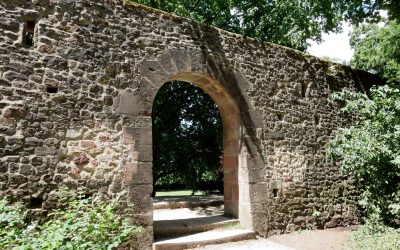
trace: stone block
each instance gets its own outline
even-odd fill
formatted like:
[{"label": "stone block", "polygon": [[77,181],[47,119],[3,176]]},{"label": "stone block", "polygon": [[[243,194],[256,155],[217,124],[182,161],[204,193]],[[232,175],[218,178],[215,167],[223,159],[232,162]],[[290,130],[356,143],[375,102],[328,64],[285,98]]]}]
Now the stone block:
[{"label": "stone block", "polygon": [[23,175],[30,175],[32,173],[32,169],[31,165],[25,164],[21,164],[20,167],[19,173]]},{"label": "stone block", "polygon": [[191,83],[195,83],[199,84],[200,87],[201,85],[202,84],[198,81],[204,77],[204,75],[199,73],[193,72],[186,72],[184,73],[179,73],[171,77],[170,80],[183,81],[185,81]]},{"label": "stone block", "polygon": [[165,51],[167,52],[162,53],[157,59],[159,63],[167,74],[168,74],[168,78],[178,73],[178,69],[173,61],[172,57],[169,51]]},{"label": "stone block", "polygon": [[151,185],[133,185],[128,187],[127,186],[128,192],[127,196],[128,194],[127,201],[129,206],[131,206],[132,212],[137,213],[144,213],[152,211],[153,206],[152,202],[151,193],[152,195],[153,186]]},{"label": "stone block", "polygon": [[152,129],[150,128],[142,128],[124,127],[123,130],[123,143],[125,144],[146,145],[152,145]]},{"label": "stone block", "polygon": [[223,159],[223,163],[224,169],[225,169],[234,168],[232,169],[238,168],[238,155],[224,155]]},{"label": "stone block", "polygon": [[52,146],[51,147],[45,146],[41,147],[36,147],[35,150],[35,155],[40,156],[44,156],[55,155],[57,152],[56,148]]},{"label": "stone block", "polygon": [[236,85],[241,91],[241,93],[245,93],[246,91],[251,85],[247,79],[242,73],[242,72],[236,70],[235,72],[234,70],[234,76]]},{"label": "stone block", "polygon": [[78,139],[82,138],[83,134],[82,135],[82,130],[80,129],[67,129],[66,134],[66,138],[69,139]]},{"label": "stone block", "polygon": [[148,100],[140,96],[136,92],[132,91],[125,90],[120,93],[117,111],[118,114],[123,114],[139,116],[142,115],[150,115],[151,113],[152,107],[152,103]]},{"label": "stone block", "polygon": [[270,189],[281,189],[282,187],[282,182],[278,181],[273,181],[271,182],[270,183]]},{"label": "stone block", "polygon": [[245,137],[244,139],[243,137],[243,142],[241,150],[242,155],[243,154],[247,154],[251,155],[262,154],[263,152],[263,146],[258,138],[250,137]]},{"label": "stone block", "polygon": [[224,156],[231,156],[238,155],[239,153],[239,144],[238,140],[225,140],[225,138],[224,137],[223,146],[223,150]]},{"label": "stone block", "polygon": [[243,114],[242,116],[248,118],[245,120],[249,121],[245,124],[246,127],[259,128],[263,128],[264,126],[264,119],[262,110],[252,110],[254,111],[249,111]]},{"label": "stone block", "polygon": [[260,182],[258,183],[250,186],[250,190],[251,198],[254,203],[264,202],[268,200],[272,195],[272,192],[268,183],[264,182]]},{"label": "stone block", "polygon": [[148,213],[140,214],[134,214],[130,216],[129,220],[133,222],[132,223],[133,225],[142,226],[152,226],[153,224],[153,213],[151,212],[146,212]]},{"label": "stone block", "polygon": [[153,86],[157,86],[159,87],[167,81],[168,81],[169,76],[167,72],[165,72],[163,67],[162,67],[158,61],[148,60],[143,60],[139,65],[139,69],[143,76],[146,77]]},{"label": "stone block", "polygon": [[10,175],[9,176],[9,183],[11,187],[17,187],[23,184],[27,183],[28,179],[28,178],[23,175],[17,174],[12,174]]},{"label": "stone block", "polygon": [[82,165],[86,164],[90,162],[90,159],[86,156],[84,155],[80,155],[82,156],[78,156],[73,159],[73,162],[77,165]]},{"label": "stone block", "polygon": [[264,160],[262,155],[258,154],[253,154],[255,155],[242,155],[241,158],[241,162],[240,166],[241,168],[254,169],[260,169],[264,168],[265,164]]},{"label": "stone block", "polygon": [[282,131],[278,131],[268,130],[269,131],[265,131],[264,136],[265,139],[270,140],[281,140],[285,139],[285,135]]},{"label": "stone block", "polygon": [[191,67],[193,72],[206,72],[207,68],[206,61],[204,56],[204,52],[203,52],[200,50],[190,50],[189,52],[189,56],[191,60]]},{"label": "stone block", "polygon": [[240,203],[239,206],[239,216],[240,224],[241,228],[253,230],[253,222],[251,210],[251,204],[249,203]]},{"label": "stone block", "polygon": [[126,163],[125,168],[125,176],[124,181],[125,185],[147,184],[153,184],[153,180],[152,165],[151,163]]},{"label": "stone block", "polygon": [[41,139],[40,139],[33,137],[29,137],[25,139],[25,144],[31,146],[39,146],[43,144],[43,140]]},{"label": "stone block", "polygon": [[258,168],[251,168],[249,169],[248,170],[248,182],[251,183],[257,183],[261,181],[262,181],[262,170]]},{"label": "stone block", "polygon": [[172,61],[175,65],[177,69],[178,72],[176,73],[187,72],[191,72],[191,63],[189,55],[187,51],[178,49],[179,50],[171,50],[169,51],[171,55]]},{"label": "stone block", "polygon": [[152,162],[153,158],[152,154],[153,152],[152,145],[139,144],[134,146],[135,153],[133,155],[133,160],[141,162]]}]

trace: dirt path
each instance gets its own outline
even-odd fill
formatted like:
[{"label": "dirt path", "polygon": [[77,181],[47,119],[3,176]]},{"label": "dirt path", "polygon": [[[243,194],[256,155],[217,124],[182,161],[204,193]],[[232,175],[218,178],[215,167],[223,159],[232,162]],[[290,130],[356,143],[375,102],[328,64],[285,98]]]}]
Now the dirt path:
[{"label": "dirt path", "polygon": [[343,228],[338,228],[322,230],[308,230],[282,235],[273,236],[267,239],[259,238],[261,239],[237,242],[233,242],[224,244],[207,246],[199,249],[208,250],[285,250],[293,249],[300,250],[341,250],[346,248],[347,237],[356,227],[341,227]]}]

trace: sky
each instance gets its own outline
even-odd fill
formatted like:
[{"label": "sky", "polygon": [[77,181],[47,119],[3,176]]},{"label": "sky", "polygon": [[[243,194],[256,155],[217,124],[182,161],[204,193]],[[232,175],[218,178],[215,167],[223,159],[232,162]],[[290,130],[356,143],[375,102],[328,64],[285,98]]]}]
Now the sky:
[{"label": "sky", "polygon": [[352,58],[353,52],[350,47],[348,35],[352,28],[349,23],[343,23],[342,26],[343,31],[339,34],[333,34],[335,33],[328,34],[326,33],[322,35],[323,42],[319,44],[311,40],[307,41],[311,44],[307,51],[312,55],[319,57],[323,56],[327,56],[331,58],[335,58],[340,59],[340,62],[344,60],[348,62]]}]

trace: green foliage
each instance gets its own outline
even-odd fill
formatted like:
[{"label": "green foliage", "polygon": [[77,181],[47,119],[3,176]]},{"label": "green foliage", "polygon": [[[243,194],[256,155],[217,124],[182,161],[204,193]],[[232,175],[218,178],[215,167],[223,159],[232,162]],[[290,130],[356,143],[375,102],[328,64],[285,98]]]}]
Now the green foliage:
[{"label": "green foliage", "polygon": [[208,0],[202,1],[194,0],[190,1],[176,0],[172,1],[168,0],[138,0],[137,2],[182,16],[190,18],[201,23],[218,27],[229,31],[283,45],[303,50],[307,48],[307,39],[321,40],[321,33],[324,31],[337,31],[341,17],[337,12],[338,8],[333,4],[327,1],[304,1],[294,0],[266,1],[262,2],[253,0]]},{"label": "green foliage", "polygon": [[385,78],[390,82],[394,82],[395,81],[400,82],[400,25],[395,21],[387,21],[383,27],[376,24],[370,23],[364,24],[355,29],[351,34],[350,43],[355,51],[351,64],[355,67],[375,73]]},{"label": "green foliage", "polygon": [[8,246],[16,245],[19,239],[18,238],[23,232],[25,228],[24,218],[26,214],[21,203],[17,203],[12,206],[10,206],[5,198],[0,200],[0,249],[7,249]]},{"label": "green foliage", "polygon": [[367,209],[367,217],[376,216],[382,219],[385,224],[394,225],[396,220],[400,219],[400,99],[400,91],[398,87],[392,86],[381,86],[371,88],[371,100],[365,94],[349,92],[345,90],[332,96],[335,101],[341,101],[345,103],[343,111],[353,114],[354,120],[354,125],[349,128],[341,128],[329,144],[327,153],[329,158],[340,162],[343,173],[354,175],[357,181],[364,185],[364,191],[361,198],[360,204]]},{"label": "green foliage", "polygon": [[206,184],[207,188],[213,183],[222,184],[221,152],[222,150],[222,125],[218,110],[216,106],[209,96],[202,90],[188,83],[180,82],[172,82],[164,85],[159,91],[155,99],[153,106],[153,180],[156,185],[179,183],[184,183],[187,188],[195,190],[203,190],[203,184]]},{"label": "green foliage", "polygon": [[118,199],[114,199],[109,201],[99,198],[92,199],[92,198],[83,199],[83,196],[66,196],[64,192],[60,192],[60,199],[67,207],[54,210],[48,216],[45,223],[40,225],[34,222],[28,224],[24,222],[25,216],[25,212],[20,205],[9,205],[5,199],[0,200],[0,249],[23,249],[25,250],[46,249],[114,249],[126,240],[130,234],[140,231],[139,228],[132,227],[115,212],[118,203]]},{"label": "green foliage", "polygon": [[400,21],[400,5],[398,0],[338,0],[336,5],[340,6],[344,19],[351,21],[351,23],[358,25],[364,22],[375,22],[380,20],[380,11],[387,11],[390,20],[396,20]]},{"label": "green foliage", "polygon": [[359,227],[359,229],[350,235],[350,249],[359,250],[393,250],[400,249],[400,229],[396,229],[379,224],[368,222],[367,221],[366,225]]},{"label": "green foliage", "polygon": [[[397,0],[339,0],[335,1],[319,0],[270,0],[266,1],[252,0],[136,0],[136,2],[189,18],[201,23],[218,27],[229,31],[302,50],[305,50],[308,46],[307,39],[321,41],[321,32],[336,32],[340,30],[340,23],[345,20],[349,20],[354,24],[358,24],[364,21],[375,21],[379,19],[379,10],[389,10],[389,17],[399,18],[400,14],[400,7]],[[129,2],[134,0],[124,0]]]},{"label": "green foliage", "polygon": [[193,190],[185,190],[179,189],[181,190],[175,190],[161,191],[157,191],[156,197],[162,197],[179,196],[184,196],[197,195],[204,195],[204,193],[199,191],[198,191],[193,194],[193,192]]}]

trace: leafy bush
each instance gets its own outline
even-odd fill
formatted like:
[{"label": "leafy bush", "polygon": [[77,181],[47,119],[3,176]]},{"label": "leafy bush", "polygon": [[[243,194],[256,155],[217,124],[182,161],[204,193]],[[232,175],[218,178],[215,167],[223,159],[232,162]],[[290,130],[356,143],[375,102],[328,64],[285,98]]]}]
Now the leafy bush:
[{"label": "leafy bush", "polygon": [[365,225],[360,227],[357,231],[353,232],[350,236],[350,249],[359,250],[391,250],[400,249],[400,230],[378,224],[372,223],[370,221]]},{"label": "leafy bush", "polygon": [[365,208],[367,213],[367,217],[373,217],[387,225],[396,225],[397,220],[400,219],[400,91],[398,87],[392,86],[380,86],[371,89],[371,99],[364,94],[360,93],[355,93],[345,90],[333,95],[334,100],[344,102],[343,112],[351,112],[354,118],[354,125],[348,128],[341,128],[329,144],[327,151],[329,158],[340,162],[342,171],[346,174],[350,174],[354,175],[356,179],[365,188],[359,203]]},{"label": "leafy bush", "polygon": [[22,204],[18,203],[12,206],[7,203],[6,199],[1,199],[0,202],[0,249],[6,249],[11,246],[17,244],[19,236],[23,233],[25,226],[24,219],[26,214],[23,209]]},{"label": "leafy bush", "polygon": [[4,199],[0,201],[0,249],[113,249],[128,239],[129,235],[140,230],[140,228],[130,226],[128,222],[115,213],[118,199],[114,199],[109,201],[99,198],[94,199],[90,198],[85,199],[80,195],[72,197],[66,196],[64,192],[60,192],[60,198],[67,204],[65,208],[57,209],[50,213],[44,224],[40,225],[34,222],[29,224],[24,223],[25,213],[20,205],[9,205]]}]

